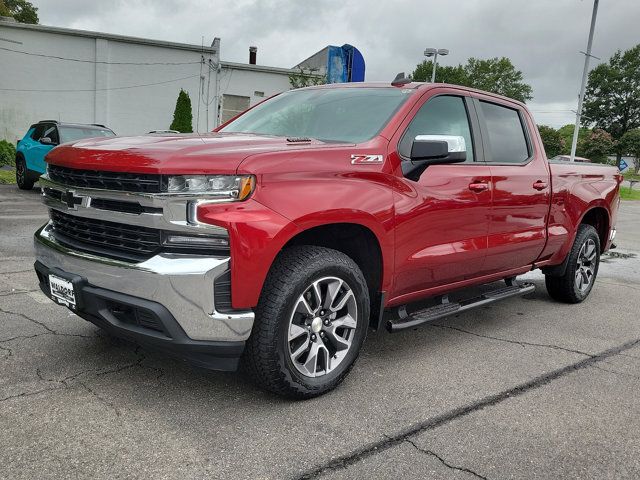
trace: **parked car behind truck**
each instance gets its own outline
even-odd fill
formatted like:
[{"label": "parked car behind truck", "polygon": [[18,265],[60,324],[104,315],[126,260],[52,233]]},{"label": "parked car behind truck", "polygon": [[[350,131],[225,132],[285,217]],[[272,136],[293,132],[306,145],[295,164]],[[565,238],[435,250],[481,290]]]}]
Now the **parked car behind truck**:
[{"label": "parked car behind truck", "polygon": [[62,143],[93,137],[107,137],[116,136],[113,131],[102,125],[93,124],[89,125],[83,124],[65,123],[52,120],[43,120],[31,126],[23,138],[17,143],[16,158],[16,178],[17,184],[20,189],[28,190],[32,189],[34,184],[45,171],[45,155],[56,146]]},{"label": "parked car behind truck", "polygon": [[[595,284],[600,256],[614,239],[621,178],[615,167],[548,163],[536,126],[525,105],[503,97],[453,85],[398,82],[394,84],[342,84],[293,90],[263,102],[210,134],[84,140],[58,147],[48,155],[49,169],[42,182],[51,220],[35,233],[36,269],[43,293],[113,334],[168,350],[198,365],[221,370],[235,370],[241,363],[259,385],[277,393],[302,399],[322,394],[338,385],[353,366],[369,328],[380,328],[385,310],[387,330],[394,332],[502,299],[531,292],[534,285],[516,282],[516,276],[540,267],[545,274],[547,290],[554,299],[572,304],[585,300]],[[464,289],[501,280],[507,284],[474,297]],[[432,306],[417,308],[413,302],[431,297]]]}]

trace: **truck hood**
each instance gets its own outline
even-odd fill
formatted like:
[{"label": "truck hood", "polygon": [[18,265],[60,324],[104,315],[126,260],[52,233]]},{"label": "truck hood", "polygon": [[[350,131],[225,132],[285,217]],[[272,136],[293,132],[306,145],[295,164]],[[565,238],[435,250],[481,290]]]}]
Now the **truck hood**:
[{"label": "truck hood", "polygon": [[303,143],[288,142],[286,138],[252,134],[230,133],[211,133],[200,135],[196,134],[174,135],[147,135],[132,137],[118,137],[86,139],[61,145],[53,149],[45,158],[49,164],[79,169],[114,171],[124,171],[134,173],[191,174],[206,173],[235,173],[240,164],[250,156],[262,153],[335,147],[337,144],[329,144],[314,140]]}]

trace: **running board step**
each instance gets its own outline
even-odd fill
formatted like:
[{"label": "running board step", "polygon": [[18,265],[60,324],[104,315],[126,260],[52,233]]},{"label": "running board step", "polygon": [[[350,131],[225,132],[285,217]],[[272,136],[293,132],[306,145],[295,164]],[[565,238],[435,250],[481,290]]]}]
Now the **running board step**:
[{"label": "running board step", "polygon": [[507,286],[486,292],[476,297],[456,302],[449,302],[447,295],[440,297],[441,303],[431,307],[417,311],[409,315],[406,310],[406,306],[403,306],[398,309],[399,315],[399,319],[388,320],[386,326],[387,330],[392,333],[403,330],[413,328],[422,324],[431,322],[454,314],[463,312],[505,299],[530,293],[535,290],[535,285],[530,283],[517,284],[512,280],[507,282]]}]

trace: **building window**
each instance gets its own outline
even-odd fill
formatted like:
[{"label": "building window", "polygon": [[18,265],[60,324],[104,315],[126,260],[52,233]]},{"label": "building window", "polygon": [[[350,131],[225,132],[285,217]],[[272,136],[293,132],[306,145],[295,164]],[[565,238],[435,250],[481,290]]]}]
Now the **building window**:
[{"label": "building window", "polygon": [[222,114],[221,118],[222,124],[226,122],[248,109],[250,105],[250,97],[223,94],[222,99]]}]

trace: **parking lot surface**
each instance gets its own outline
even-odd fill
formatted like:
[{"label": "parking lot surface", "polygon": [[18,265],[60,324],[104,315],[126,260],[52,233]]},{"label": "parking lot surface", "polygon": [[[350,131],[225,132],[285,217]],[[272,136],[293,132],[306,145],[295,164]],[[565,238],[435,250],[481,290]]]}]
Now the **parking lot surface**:
[{"label": "parking lot surface", "polygon": [[238,374],[208,372],[109,337],[91,324],[49,301],[39,290],[33,269],[32,233],[48,218],[37,191],[26,192],[0,185],[0,478],[6,478],[390,478],[640,478],[640,257],[640,202],[623,202],[618,223],[618,249],[603,258],[596,286],[588,300],[580,305],[561,305],[548,298],[542,275],[534,271],[525,277],[537,285],[536,292],[522,299],[512,299],[413,330],[394,334],[371,332],[355,369],[338,389],[318,399],[295,402],[260,391]]}]

